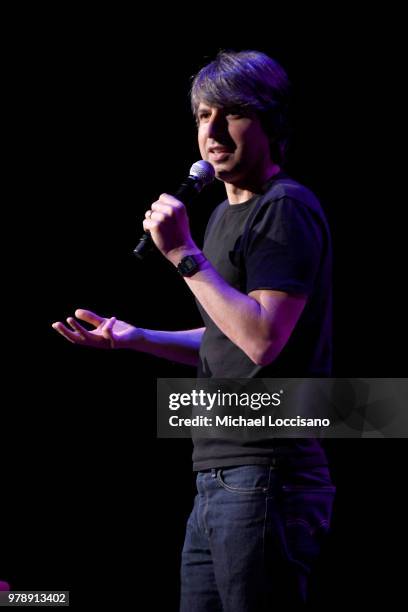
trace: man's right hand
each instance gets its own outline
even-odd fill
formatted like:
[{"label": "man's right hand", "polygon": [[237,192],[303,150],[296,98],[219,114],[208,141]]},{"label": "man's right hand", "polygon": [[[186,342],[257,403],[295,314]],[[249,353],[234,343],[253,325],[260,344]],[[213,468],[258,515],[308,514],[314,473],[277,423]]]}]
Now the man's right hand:
[{"label": "man's right hand", "polygon": [[138,341],[142,339],[142,334],[141,330],[123,321],[117,320],[115,317],[107,318],[102,317],[88,310],[79,309],[75,311],[75,317],[92,325],[95,329],[90,330],[86,329],[73,317],[68,317],[67,322],[70,328],[60,322],[53,323],[52,327],[69,341],[75,344],[97,348],[110,349],[134,347]]}]

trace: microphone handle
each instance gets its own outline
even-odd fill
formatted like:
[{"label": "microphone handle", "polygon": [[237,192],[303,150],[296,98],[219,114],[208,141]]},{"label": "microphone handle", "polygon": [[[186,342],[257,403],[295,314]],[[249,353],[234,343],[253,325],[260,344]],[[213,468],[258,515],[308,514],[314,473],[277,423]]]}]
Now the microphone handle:
[{"label": "microphone handle", "polygon": [[[202,188],[202,183],[194,177],[188,177],[181,185],[177,192],[173,196],[181,201],[185,204],[185,205],[190,202],[192,198],[200,192]],[[144,260],[147,255],[153,250],[155,246],[150,234],[150,232],[144,232],[133,252],[134,255],[140,260]]]},{"label": "microphone handle", "polygon": [[138,245],[136,247],[133,251],[133,253],[139,260],[143,260],[149,252],[153,251],[154,244],[151,237],[150,233],[144,232],[142,236],[139,241]]}]

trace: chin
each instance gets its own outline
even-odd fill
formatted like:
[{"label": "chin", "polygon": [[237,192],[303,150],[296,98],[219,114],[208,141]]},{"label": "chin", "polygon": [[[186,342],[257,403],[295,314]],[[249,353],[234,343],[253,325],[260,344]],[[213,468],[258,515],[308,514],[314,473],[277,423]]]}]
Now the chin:
[{"label": "chin", "polygon": [[231,182],[239,177],[239,172],[238,172],[236,167],[220,167],[214,166],[216,175],[217,177],[226,182]]}]

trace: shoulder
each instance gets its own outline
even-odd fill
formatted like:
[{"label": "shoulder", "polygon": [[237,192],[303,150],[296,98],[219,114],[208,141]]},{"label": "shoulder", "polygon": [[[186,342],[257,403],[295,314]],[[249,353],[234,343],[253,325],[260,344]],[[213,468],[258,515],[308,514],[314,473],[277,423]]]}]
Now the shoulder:
[{"label": "shoulder", "polygon": [[257,213],[254,217],[252,227],[253,228],[260,223],[263,224],[276,226],[293,227],[299,226],[313,228],[313,232],[329,236],[330,232],[326,216],[324,211],[318,198],[312,190],[285,174],[280,177],[269,185],[263,195]]},{"label": "shoulder", "polygon": [[330,241],[330,232],[326,217],[317,196],[308,188],[287,175],[283,175],[269,185],[260,200],[257,208],[249,222],[248,233],[249,241],[258,243],[267,237],[276,243],[285,244],[294,244],[306,241],[319,243]]},{"label": "shoulder", "polygon": [[274,204],[279,208],[279,203],[292,202],[304,207],[315,214],[324,215],[319,200],[312,190],[287,175],[284,175],[271,183],[267,189],[262,199],[264,205]]}]

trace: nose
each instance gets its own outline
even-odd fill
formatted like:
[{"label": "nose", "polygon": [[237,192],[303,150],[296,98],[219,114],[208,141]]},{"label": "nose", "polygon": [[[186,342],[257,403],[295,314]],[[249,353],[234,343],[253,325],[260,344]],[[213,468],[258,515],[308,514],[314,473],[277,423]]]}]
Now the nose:
[{"label": "nose", "polygon": [[225,116],[220,110],[216,109],[213,113],[208,123],[207,130],[207,136],[217,141],[229,134],[228,133],[228,124]]}]

